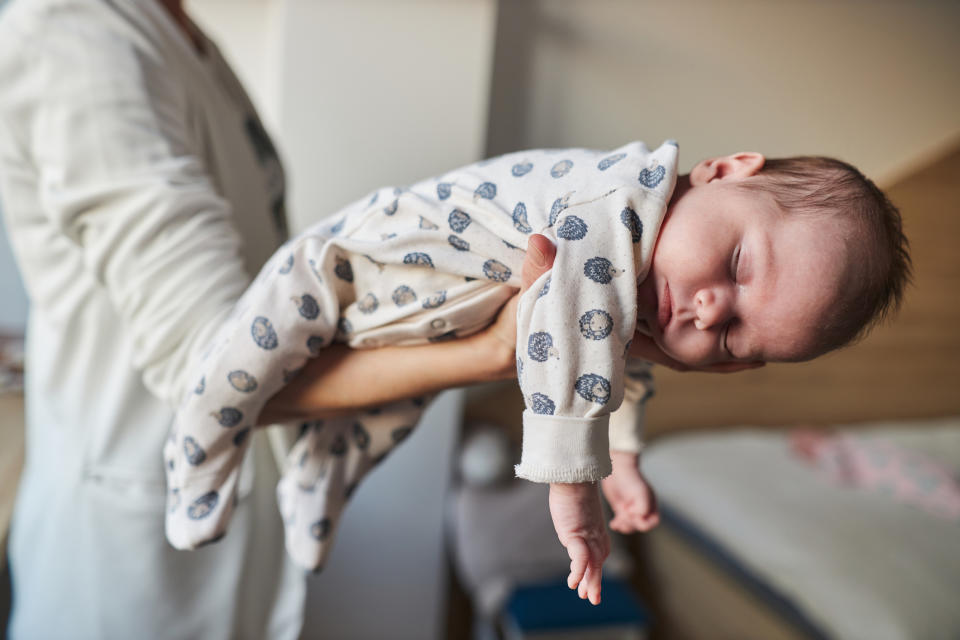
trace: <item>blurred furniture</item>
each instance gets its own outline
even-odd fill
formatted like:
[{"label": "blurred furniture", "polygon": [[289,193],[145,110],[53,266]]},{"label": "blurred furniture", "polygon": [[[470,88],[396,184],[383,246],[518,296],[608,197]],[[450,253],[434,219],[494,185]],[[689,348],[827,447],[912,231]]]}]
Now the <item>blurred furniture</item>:
[{"label": "blurred furniture", "polygon": [[[660,440],[645,452],[644,469],[657,490],[664,522],[646,538],[647,554],[658,590],[660,608],[675,637],[691,639],[724,637],[750,639],[830,638],[888,640],[960,637],[960,513],[957,509],[955,480],[950,508],[931,508],[929,499],[906,500],[902,488],[886,482],[870,487],[841,483],[791,450],[788,433],[748,429],[715,433],[686,434]],[[896,464],[885,452],[900,451],[909,459],[932,460],[960,476],[960,417],[930,421],[898,421],[857,426],[856,437],[876,459],[873,464],[890,467]],[[919,463],[905,469],[929,495],[944,488]]]},{"label": "blurred furniture", "polygon": [[6,542],[20,473],[23,465],[24,443],[24,417],[23,396],[17,392],[12,394],[0,394],[0,571],[6,566]]}]

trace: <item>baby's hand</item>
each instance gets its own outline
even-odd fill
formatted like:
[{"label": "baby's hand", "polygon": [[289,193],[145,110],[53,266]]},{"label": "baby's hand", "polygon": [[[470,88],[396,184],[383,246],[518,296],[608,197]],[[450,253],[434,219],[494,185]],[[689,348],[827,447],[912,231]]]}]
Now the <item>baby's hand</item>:
[{"label": "baby's hand", "polygon": [[602,487],[606,498],[614,512],[614,516],[610,523],[610,528],[622,534],[649,531],[659,523],[659,514],[655,494],[639,471],[637,454],[621,451],[610,451],[613,464],[613,473],[602,481]]},{"label": "baby's hand", "polygon": [[594,606],[600,602],[602,564],[610,553],[610,540],[605,526],[598,489],[594,483],[555,483],[550,485],[549,501],[550,511],[559,540],[566,549],[571,560],[571,570],[568,580],[568,587],[577,590],[581,599],[588,598]]}]

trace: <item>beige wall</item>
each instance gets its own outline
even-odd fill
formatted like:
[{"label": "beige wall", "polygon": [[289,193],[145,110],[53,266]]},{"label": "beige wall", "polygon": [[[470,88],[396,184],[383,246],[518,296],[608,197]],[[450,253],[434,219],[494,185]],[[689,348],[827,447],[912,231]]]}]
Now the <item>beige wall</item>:
[{"label": "beige wall", "polygon": [[773,0],[679,0],[671,2],[608,0],[501,0],[488,147],[493,154],[525,147],[554,146],[612,147],[634,138],[653,144],[672,137],[680,141],[682,170],[703,157],[745,149],[762,151],[770,155],[827,154],[852,162],[879,181],[888,183],[907,164],[960,133],[960,2],[792,2]]}]

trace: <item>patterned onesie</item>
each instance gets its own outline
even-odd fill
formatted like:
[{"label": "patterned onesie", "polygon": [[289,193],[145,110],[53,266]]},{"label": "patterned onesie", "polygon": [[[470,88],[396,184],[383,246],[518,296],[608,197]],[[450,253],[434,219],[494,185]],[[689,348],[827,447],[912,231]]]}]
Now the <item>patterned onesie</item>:
[{"label": "patterned onesie", "polygon": [[[312,355],[336,340],[357,348],[416,344],[468,335],[488,325],[517,287],[529,233],[548,235],[557,245],[555,264],[523,295],[518,309],[517,368],[525,401],[523,454],[516,475],[538,482],[596,482],[611,472],[609,449],[640,450],[638,409],[625,406],[609,419],[624,397],[626,358],[637,318],[637,286],[647,274],[659,227],[676,180],[677,146],[671,140],[652,152],[639,141],[607,153],[580,149],[524,151],[490,159],[405,188],[382,188],[290,240],[266,264],[195,368],[196,386],[184,395],[164,450],[168,481],[167,537],[176,548],[195,548],[223,536],[231,514],[249,433],[266,401],[288,382]],[[304,424],[277,490],[288,550],[300,565],[318,570],[328,553],[341,512],[360,479],[414,428],[425,403],[404,401],[356,415]],[[628,389],[636,403],[649,394],[649,374],[643,364]]]}]

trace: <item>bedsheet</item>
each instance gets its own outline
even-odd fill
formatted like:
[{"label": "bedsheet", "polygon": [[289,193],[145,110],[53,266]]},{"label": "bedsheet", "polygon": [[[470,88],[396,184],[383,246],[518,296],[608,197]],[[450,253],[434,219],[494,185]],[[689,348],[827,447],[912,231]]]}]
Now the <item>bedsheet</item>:
[{"label": "bedsheet", "polygon": [[[644,454],[643,469],[656,490],[665,511],[701,535],[704,544],[732,559],[755,583],[764,585],[773,600],[792,609],[826,637],[880,639],[960,638],[960,523],[939,517],[878,491],[840,485],[792,452],[787,433],[745,428],[736,431],[675,436],[652,443]],[[860,425],[853,431],[859,439],[880,441],[917,451],[960,473],[960,417],[938,420]]]}]

